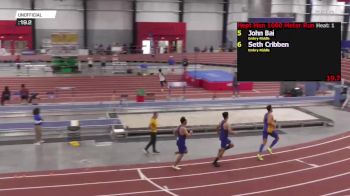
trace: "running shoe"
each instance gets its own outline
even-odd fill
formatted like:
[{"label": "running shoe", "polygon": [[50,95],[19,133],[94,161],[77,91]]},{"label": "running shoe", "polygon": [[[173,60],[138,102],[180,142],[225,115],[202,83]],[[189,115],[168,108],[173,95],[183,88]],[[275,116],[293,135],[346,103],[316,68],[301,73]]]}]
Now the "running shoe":
[{"label": "running shoe", "polygon": [[216,167],[220,167],[220,164],[216,163],[218,162],[213,162],[213,166]]},{"label": "running shoe", "polygon": [[268,154],[273,154],[272,149],[269,147],[268,146],[267,151],[270,153]]},{"label": "running shoe", "polygon": [[258,154],[257,153],[257,158],[259,161],[263,161],[264,160],[262,155]]},{"label": "running shoe", "polygon": [[173,166],[171,167],[175,170],[180,170],[182,169],[178,166]]},{"label": "running shoe", "polygon": [[143,152],[146,154],[150,153],[149,152],[148,150],[144,149],[143,148]]}]

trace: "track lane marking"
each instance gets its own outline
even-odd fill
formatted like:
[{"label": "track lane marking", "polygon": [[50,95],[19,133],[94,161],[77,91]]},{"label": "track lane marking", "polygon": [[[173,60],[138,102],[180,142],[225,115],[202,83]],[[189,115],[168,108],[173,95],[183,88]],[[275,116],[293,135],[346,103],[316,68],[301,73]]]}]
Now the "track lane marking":
[{"label": "track lane marking", "polygon": [[173,196],[178,196],[178,195],[170,191],[168,191],[170,190],[159,185],[150,179],[144,174],[143,173],[141,170],[142,169],[137,169],[139,175],[141,179],[145,180],[149,183],[156,187],[156,188],[169,194]]},{"label": "track lane marking", "polygon": [[[238,183],[257,180],[269,178],[291,174],[320,168],[344,162],[350,160],[350,158],[346,158],[348,159],[344,159],[337,161],[333,162],[322,165],[316,168],[315,167],[311,167],[294,171],[271,175],[254,178],[247,179],[227,182],[217,183],[202,185],[185,187],[169,189],[167,190],[173,191],[184,190],[201,188],[218,186]],[[268,192],[276,190],[279,190],[292,187],[300,186],[305,184],[312,183],[320,181],[334,178],[346,175],[350,175],[350,172],[346,172],[338,175],[333,176],[315,180],[303,183],[282,187],[254,192],[248,193],[238,194],[236,194],[241,196],[245,195],[249,195],[261,193]],[[116,194],[102,195],[105,196],[114,196],[129,195],[138,194],[153,193],[160,192],[160,190],[156,190],[158,191],[153,191],[141,192],[143,191],[136,192],[120,193]]]},{"label": "track lane marking", "polygon": [[[27,175],[26,178],[50,177],[61,176],[80,175],[87,174],[102,173],[106,173],[122,171],[134,171],[138,169],[149,169],[166,168],[171,166],[165,165],[167,166],[163,166],[155,167],[157,166],[149,167],[132,168],[124,169],[114,169],[89,171],[73,172],[64,173],[60,173],[54,174],[56,173],[47,174],[31,175]],[[324,142],[312,145],[305,146],[293,149],[286,150],[277,152],[274,152],[274,154],[283,154],[283,153],[295,151],[313,147],[320,146],[324,144],[332,143],[341,140],[345,139],[350,138],[350,133],[349,135],[338,138]],[[245,157],[228,159],[221,160],[221,162],[226,162],[230,161],[246,159],[255,158],[255,156],[249,156]],[[190,166],[211,163],[211,161],[208,161],[204,162],[199,162],[195,163],[183,164],[180,166]],[[13,179],[18,177],[10,176],[9,176],[7,177],[0,177],[0,180]],[[263,156],[272,156],[268,154],[267,154]],[[348,146],[348,149],[350,149],[350,146]],[[19,174],[21,173],[16,173]]]},{"label": "track lane marking", "polygon": [[299,159],[294,159],[299,162],[307,165],[311,167],[320,167],[316,164],[314,164],[308,163]]},{"label": "track lane marking", "polygon": [[[302,147],[291,149],[286,150],[277,152],[274,152],[274,155],[279,154],[301,150],[314,147],[321,146],[325,144],[327,144],[339,141],[345,139],[350,138],[350,135],[348,134],[345,136],[324,142],[319,143],[311,145],[307,145]],[[249,156],[237,158],[225,159],[221,160],[221,162],[225,162],[237,160],[241,160],[245,159],[256,158],[255,154],[254,156]],[[212,161],[202,161],[204,162],[200,162],[184,164],[178,165],[183,167],[186,166],[190,166],[206,164],[212,163]],[[144,170],[147,169],[153,169],[166,168],[171,166],[166,165],[164,166],[159,166],[143,167],[139,167],[139,168]],[[138,168],[127,168],[129,169],[119,169],[119,171],[126,171],[138,169]],[[263,156],[270,156],[272,155],[267,154]]]},{"label": "track lane marking", "polygon": [[334,192],[331,192],[320,196],[328,196],[335,195],[336,194],[345,192],[350,191],[350,188],[346,189],[345,189]]}]

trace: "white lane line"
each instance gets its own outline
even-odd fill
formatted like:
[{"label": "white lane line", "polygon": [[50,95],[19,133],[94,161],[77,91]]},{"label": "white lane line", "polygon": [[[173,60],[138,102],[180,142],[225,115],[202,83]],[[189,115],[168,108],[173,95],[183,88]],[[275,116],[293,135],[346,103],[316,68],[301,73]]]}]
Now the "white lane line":
[{"label": "white lane line", "polygon": [[[149,179],[156,180],[164,179],[175,178],[189,177],[193,176],[204,175],[213,174],[230,172],[237,171],[245,170],[250,169],[263,167],[267,167],[272,165],[276,165],[290,162],[297,161],[297,159],[292,159],[288,160],[286,160],[278,162],[271,163],[260,165],[245,167],[233,169],[222,170],[209,172],[205,172],[192,174],[181,175],[173,176],[155,177]],[[337,149],[334,150],[321,153],[307,156],[302,157],[298,158],[299,159],[303,159],[315,157],[323,155],[328,154],[346,149],[348,147],[345,147]]]},{"label": "white lane line", "polygon": [[313,167],[320,167],[318,165],[314,164],[308,163],[299,159],[294,159],[299,162],[307,165]]},{"label": "white lane line", "polygon": [[173,196],[178,196],[178,195],[161,186],[151,180],[144,174],[143,173],[141,170],[142,169],[137,169],[139,175],[142,180],[145,180],[154,186],[158,189],[160,190],[158,191],[163,191]]},{"label": "white lane line", "polygon": [[[86,171],[77,172],[59,173],[42,174],[36,175],[26,175],[23,177],[27,178],[31,178],[46,177],[63,176],[77,175],[86,174],[106,173],[116,172],[120,171],[119,170],[114,170],[116,169],[112,170],[104,170]],[[13,179],[19,178],[16,176],[9,176],[7,177],[0,177],[0,180]],[[17,174],[13,174],[16,175],[21,176],[21,174],[19,173]]]},{"label": "white lane line", "polygon": [[329,196],[334,195],[345,192],[350,191],[350,188],[346,189],[345,189],[334,192],[328,193],[320,196]]},{"label": "white lane line", "polygon": [[[138,174],[140,178],[127,180],[111,181],[106,181],[87,183],[72,184],[58,185],[43,186],[31,187],[27,187],[0,189],[0,192],[3,191],[19,190],[28,189],[40,189],[62,187],[86,186],[90,185],[109,184],[118,183],[129,182],[133,182],[142,180],[146,180],[144,175],[141,171],[141,169],[137,169]],[[288,160],[272,163],[261,165],[252,166],[233,169],[223,170],[217,171],[207,172],[192,174],[173,176],[158,177],[152,178],[147,178],[150,180],[156,180],[173,178],[188,177],[202,175],[214,174],[228,172],[243,170],[268,166],[295,161],[297,160],[295,159],[290,159],[292,160]],[[338,149],[321,153],[307,156],[303,157],[298,158],[300,159],[309,158],[323,155],[328,154],[342,150],[346,149],[349,147],[344,147]]]},{"label": "white lane line", "polygon": [[[80,186],[91,185],[104,184],[108,184],[122,182],[126,182],[137,181],[141,179],[131,179],[129,180],[111,181],[107,181],[87,183],[68,184],[64,185],[41,186],[35,187],[26,187],[7,189],[0,189],[0,191],[12,190],[25,189],[35,189],[46,188],[63,187]],[[84,174],[107,173],[120,171],[124,171],[141,169],[143,168],[132,168],[134,169],[114,170],[101,170],[97,171],[75,172],[55,174],[53,173],[49,174],[35,175],[30,175],[24,177],[26,178],[50,177],[58,176],[83,175]],[[235,169],[210,172],[195,174],[172,176],[154,178],[150,178],[153,180],[158,179],[174,178],[192,176],[208,174],[223,172],[240,170],[266,166],[288,162],[293,160],[289,160],[285,161],[263,165],[254,166],[243,168],[239,168]],[[293,149],[277,152],[274,154],[280,154],[288,152],[293,151],[309,148],[338,141],[344,139],[349,138],[350,135],[342,137],[336,139],[327,141],[325,142]],[[342,148],[314,155],[298,158],[300,159],[312,157],[337,151],[344,149]],[[223,161],[228,161],[244,159],[253,158],[257,158],[254,156],[249,156],[251,157],[246,157],[222,160]],[[17,176],[11,176],[7,177],[1,177],[0,180],[13,179],[19,178]],[[192,165],[210,163],[212,162],[198,162],[200,163],[184,164],[185,165]],[[153,168],[164,168],[170,166],[162,166],[158,167],[146,167],[146,169]],[[350,148],[349,146],[345,148]]]},{"label": "white lane line", "polygon": [[254,195],[257,194],[269,192],[291,188],[305,185],[310,184],[327,180],[332,179],[343,176],[348,175],[350,175],[350,172],[345,172],[347,173],[337,174],[339,175],[330,176],[328,177],[315,180],[302,183],[292,185],[281,187],[276,188],[272,189],[269,189],[261,191],[247,193],[235,195],[236,196]]},{"label": "white lane line", "polygon": [[97,185],[104,184],[121,183],[129,182],[140,181],[140,179],[131,179],[129,180],[108,181],[102,181],[98,182],[82,183],[72,184],[54,185],[42,186],[26,187],[10,188],[0,189],[0,192],[7,191],[25,190],[34,189],[39,189],[56,188],[67,187],[82,186]]},{"label": "white lane line", "polygon": [[141,169],[137,169],[138,174],[141,180],[145,180],[145,176],[144,175],[141,171]]},{"label": "white lane line", "polygon": [[[216,186],[221,185],[238,183],[242,182],[258,180],[263,179],[286,175],[290,174],[297,173],[314,169],[317,169],[313,167],[309,167],[311,168],[307,168],[293,171],[276,174],[272,175],[259,177],[255,178],[241,180],[235,181],[231,181],[222,183],[218,183],[205,185],[194,186],[186,187],[171,189],[169,190],[179,190],[199,188]],[[333,162],[322,165],[316,168],[319,168],[324,167],[336,164],[350,160],[350,158],[346,158],[348,159],[344,159],[337,161]]]},{"label": "white lane line", "polygon": [[[332,143],[341,140],[345,139],[350,138],[350,135],[347,135],[342,137],[324,142],[306,146],[286,150],[277,152],[274,152],[274,155],[279,154],[301,150],[319,146],[323,146],[321,145]],[[230,161],[247,159],[256,158],[256,155],[252,156],[249,156],[237,158],[225,159],[221,160],[221,162],[226,162]],[[190,166],[206,164],[212,163],[212,161],[205,161],[201,162],[198,162],[179,165],[179,166],[185,167],[183,166]],[[171,166],[166,165],[164,166],[159,166],[143,167],[139,168],[144,170],[147,169],[152,169],[167,168]],[[127,169],[119,169],[119,171],[123,171],[134,170],[138,168],[129,168]],[[267,154],[263,156],[272,156],[268,154]]]},{"label": "white lane line", "polygon": [[[269,178],[291,174],[297,173],[310,170],[317,169],[313,167],[309,167],[311,168],[302,169],[288,172],[271,175],[258,177],[257,178],[253,178],[241,180],[224,182],[220,183],[216,183],[203,185],[184,187],[171,189],[168,190],[172,191],[183,190],[194,189],[224,185],[239,183],[243,182],[259,180]],[[157,190],[153,191],[146,191],[132,192],[115,194],[103,195],[106,196],[114,196],[140,194],[161,192],[161,190]],[[345,159],[321,165],[318,168],[324,167],[336,164],[350,160],[350,158],[346,158],[348,159]],[[266,192],[283,189],[285,187],[280,187],[280,188],[265,190],[257,192],[248,193],[240,194],[241,195],[248,195]],[[299,186],[310,183],[321,181],[321,179],[317,179],[317,180],[307,182],[298,184],[296,185],[286,186],[285,188],[295,187],[295,186]],[[335,176],[338,177],[344,175],[350,174],[350,172],[348,172]],[[327,177],[322,180],[331,179],[331,177]]]}]

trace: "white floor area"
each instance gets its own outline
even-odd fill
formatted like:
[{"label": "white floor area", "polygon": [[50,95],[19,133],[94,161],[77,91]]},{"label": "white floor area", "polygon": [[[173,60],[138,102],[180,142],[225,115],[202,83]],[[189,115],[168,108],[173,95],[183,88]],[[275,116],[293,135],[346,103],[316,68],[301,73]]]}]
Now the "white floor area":
[{"label": "white floor area", "polygon": [[[158,122],[160,127],[178,126],[180,123],[180,119],[182,116],[186,117],[189,126],[213,125],[217,125],[222,119],[222,113],[226,111],[229,112],[229,121],[231,124],[250,123],[259,123],[263,122],[263,117],[267,110],[265,109],[243,109],[239,110],[221,110],[213,111],[177,112],[165,112],[159,113]],[[274,119],[278,121],[291,121],[312,120],[316,120],[317,118],[304,112],[298,110],[293,108],[277,108],[273,110]],[[126,127],[133,128],[141,128],[148,127],[149,120],[152,116],[152,113],[146,113],[141,114],[122,114],[118,115],[121,120],[122,124]]]}]

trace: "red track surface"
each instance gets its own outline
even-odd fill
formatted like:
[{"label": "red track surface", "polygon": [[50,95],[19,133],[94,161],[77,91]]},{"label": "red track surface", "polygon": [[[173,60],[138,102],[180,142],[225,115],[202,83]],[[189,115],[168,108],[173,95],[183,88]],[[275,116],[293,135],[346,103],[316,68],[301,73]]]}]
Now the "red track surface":
[{"label": "red track surface", "polygon": [[169,167],[170,163],[121,167],[110,167],[48,172],[41,172],[21,174],[6,174],[0,175],[0,195],[12,196],[33,195],[67,196],[115,195],[223,195],[318,195],[340,192],[336,195],[350,194],[350,145],[350,133],[345,133],[337,136],[305,144],[277,149],[274,155],[266,155],[264,161],[257,161],[254,153],[226,157],[221,163],[221,168],[214,168],[211,164],[211,159],[192,160],[183,162],[182,171],[174,171]]},{"label": "red track surface", "polygon": [[[3,89],[3,86],[9,86],[11,91],[18,91],[21,84],[26,84],[29,89],[33,92],[38,92],[41,96],[41,102],[77,102],[100,101],[111,101],[112,93],[115,89],[117,98],[118,100],[121,94],[129,94],[129,100],[134,101],[136,96],[136,90],[140,88],[145,89],[146,93],[155,93],[157,99],[167,99],[168,94],[167,90],[161,92],[158,76],[147,76],[143,77],[137,76],[99,76],[94,78],[86,77],[34,77],[18,78],[14,77],[10,78],[0,78],[0,89]],[[271,82],[254,83],[254,91],[241,91],[240,96],[246,97],[249,96],[275,96],[279,94],[280,84]],[[186,90],[186,99],[205,98],[212,98],[215,93],[216,98],[227,97],[232,97],[232,91],[208,91],[201,88],[197,88],[189,86]],[[51,91],[55,91],[57,87],[75,87],[74,91],[58,91],[55,99],[48,99],[47,92]],[[167,81],[181,81],[181,76],[179,75],[167,75]],[[172,96],[178,97],[183,95],[182,89],[174,89],[172,92]],[[18,103],[19,100],[12,99],[10,103]]]},{"label": "red track surface", "polygon": [[350,59],[347,59],[343,58],[341,64],[341,72],[342,78],[346,79],[344,80],[350,81]]}]

